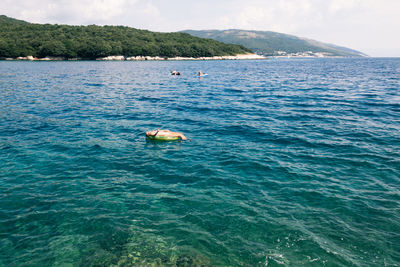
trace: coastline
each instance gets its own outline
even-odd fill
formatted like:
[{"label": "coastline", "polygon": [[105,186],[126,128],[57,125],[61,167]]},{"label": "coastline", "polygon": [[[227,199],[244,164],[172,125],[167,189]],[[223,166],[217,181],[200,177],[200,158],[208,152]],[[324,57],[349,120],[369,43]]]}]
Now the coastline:
[{"label": "coastline", "polygon": [[[202,57],[195,58],[193,57],[171,57],[173,58],[154,56],[156,57],[146,56],[137,56],[127,57],[120,55],[103,57],[94,59],[91,60],[96,61],[166,61],[164,60],[173,61],[185,61],[208,60],[248,60],[252,59],[263,60],[267,59],[267,57],[261,55],[253,54],[238,54],[233,56],[224,56]],[[8,61],[75,61],[86,60],[88,59],[78,58],[50,57],[39,58],[31,56],[25,56],[27,57],[8,58],[2,59]]]}]

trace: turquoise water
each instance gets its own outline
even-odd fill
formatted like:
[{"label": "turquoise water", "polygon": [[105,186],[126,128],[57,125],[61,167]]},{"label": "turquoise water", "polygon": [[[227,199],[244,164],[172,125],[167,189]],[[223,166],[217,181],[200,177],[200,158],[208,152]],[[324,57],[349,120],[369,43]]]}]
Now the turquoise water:
[{"label": "turquoise water", "polygon": [[[400,59],[371,59],[307,59],[251,61],[149,62],[0,62],[0,266],[200,266],[400,266]],[[191,140],[187,142],[147,142],[144,131],[162,128],[183,132]],[[178,78],[168,74],[173,68],[184,74]],[[194,76],[199,69],[210,75],[200,78]]]}]

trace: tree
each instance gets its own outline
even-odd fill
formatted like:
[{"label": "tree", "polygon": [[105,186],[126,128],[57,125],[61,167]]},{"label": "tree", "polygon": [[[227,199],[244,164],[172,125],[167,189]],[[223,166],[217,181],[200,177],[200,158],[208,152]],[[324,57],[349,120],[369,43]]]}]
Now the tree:
[{"label": "tree", "polygon": [[67,52],[65,45],[60,41],[56,40],[52,40],[44,43],[44,44],[40,46],[38,55],[41,57],[52,56],[58,57],[59,56],[65,56]]},{"label": "tree", "polygon": [[185,33],[159,33],[119,26],[98,26],[94,25],[86,26],[75,26],[61,25],[20,23],[14,22],[15,20],[2,17],[0,20],[0,57],[35,56],[43,57],[48,56],[57,56],[69,58],[80,57],[87,59],[93,59],[113,55],[136,56],[154,56],[173,57],[178,56],[193,57],[223,55],[228,55],[249,52],[246,48],[236,45],[232,45],[226,44],[209,39],[198,38]]}]

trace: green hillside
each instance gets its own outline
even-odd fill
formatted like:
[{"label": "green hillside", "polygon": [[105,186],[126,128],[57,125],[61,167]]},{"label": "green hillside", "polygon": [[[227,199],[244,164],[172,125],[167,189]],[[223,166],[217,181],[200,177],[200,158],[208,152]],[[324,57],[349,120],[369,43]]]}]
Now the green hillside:
[{"label": "green hillside", "polygon": [[347,48],[324,43],[309,39],[301,38],[291,35],[268,31],[254,31],[231,29],[233,30],[202,30],[198,31],[192,30],[187,30],[183,32],[199,37],[212,39],[227,43],[239,44],[249,48],[258,53],[269,56],[275,56],[285,54],[295,54],[310,51],[314,53],[325,53],[330,56],[362,57],[366,55],[358,51]]},{"label": "green hillside", "polygon": [[19,20],[5,16],[6,15],[0,15],[0,24],[3,25],[9,25],[20,24],[18,25],[25,24],[29,24],[28,22],[21,20]]},{"label": "green hillside", "polygon": [[234,45],[222,43],[214,40],[195,37],[186,33],[160,33],[120,26],[98,26],[94,25],[86,26],[53,25],[49,24],[34,24],[12,18],[2,15],[0,18],[0,58],[27,56],[42,57],[51,56],[56,57],[92,59],[114,55],[132,56],[189,57],[205,57],[231,55],[241,54],[250,52],[252,51],[240,45]]}]

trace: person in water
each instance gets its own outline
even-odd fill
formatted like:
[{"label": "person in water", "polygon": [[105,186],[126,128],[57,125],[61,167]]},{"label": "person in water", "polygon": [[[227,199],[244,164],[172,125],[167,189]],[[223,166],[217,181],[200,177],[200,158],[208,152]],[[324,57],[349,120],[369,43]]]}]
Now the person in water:
[{"label": "person in water", "polygon": [[171,75],[181,75],[180,72],[179,72],[175,70],[174,69],[171,73]]},{"label": "person in water", "polygon": [[198,72],[198,76],[204,76],[205,75],[200,69]]},{"label": "person in water", "polygon": [[164,130],[156,129],[158,130],[150,131],[146,132],[146,136],[150,136],[154,137],[158,136],[163,137],[161,136],[170,137],[177,137],[181,139],[182,140],[187,140],[187,138],[181,133],[177,132],[173,132],[169,130]]}]

